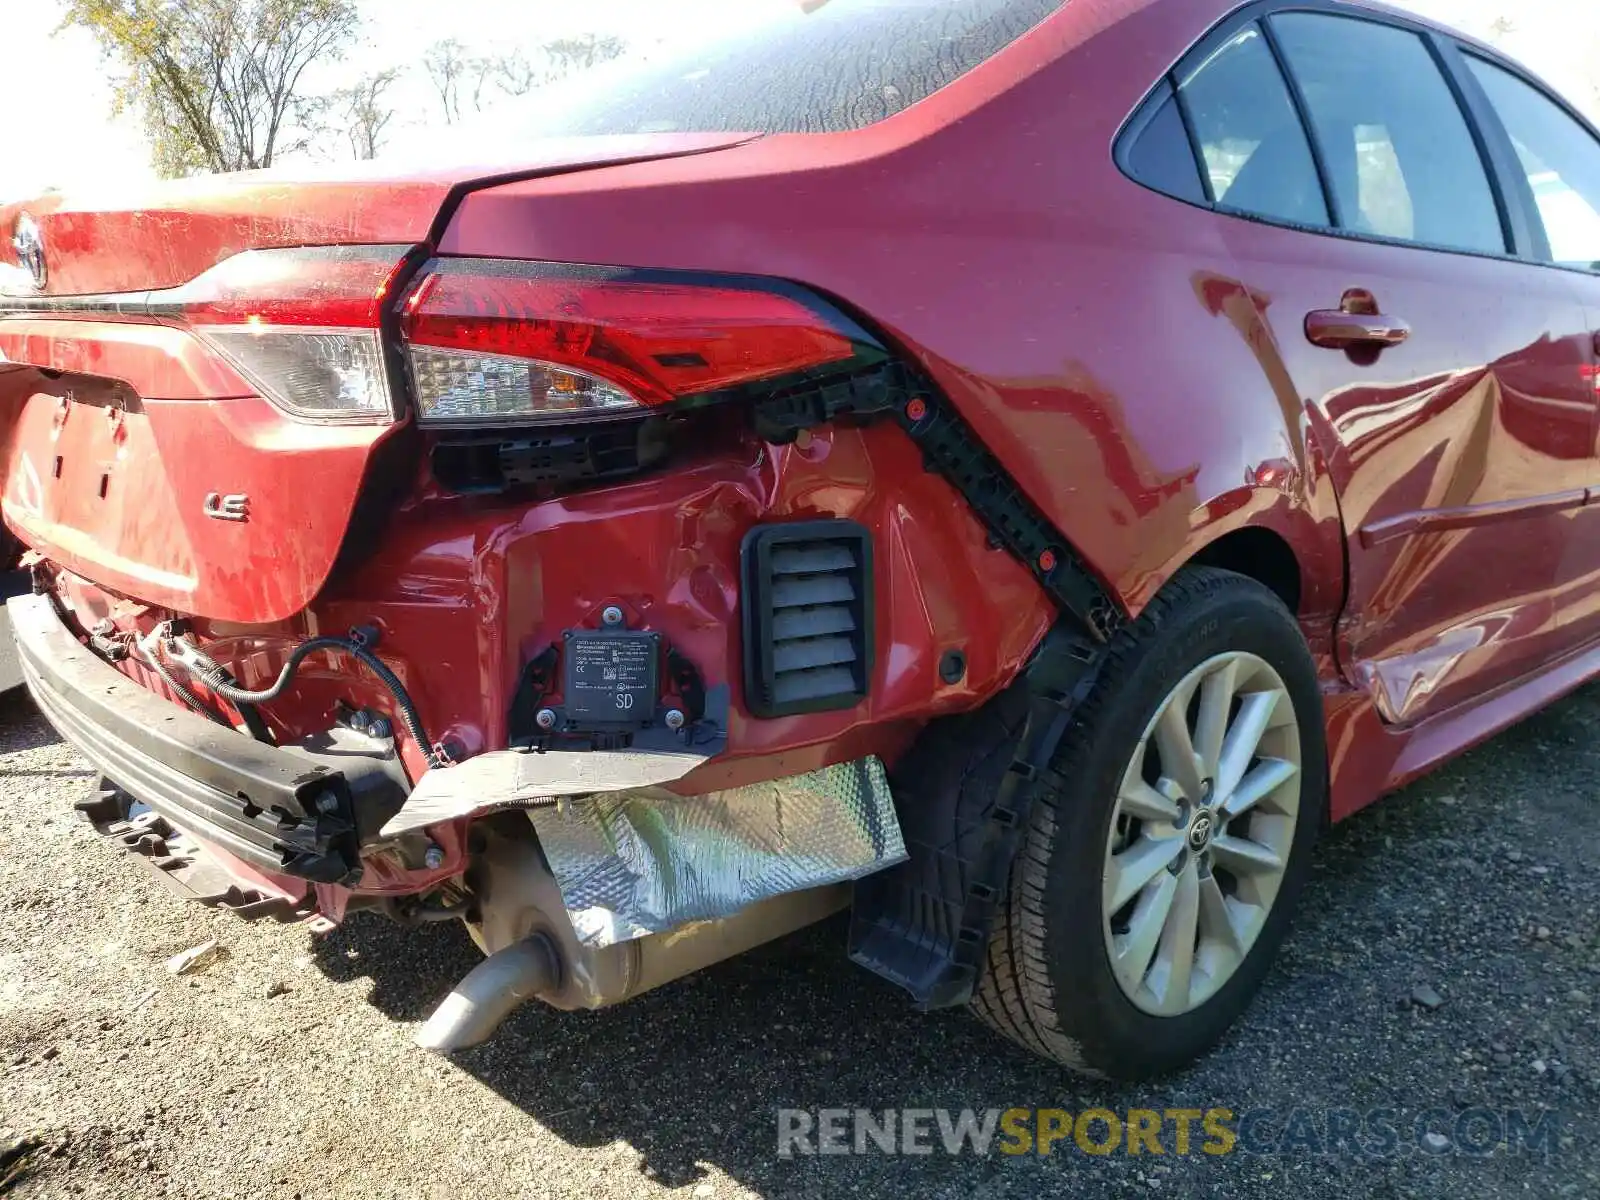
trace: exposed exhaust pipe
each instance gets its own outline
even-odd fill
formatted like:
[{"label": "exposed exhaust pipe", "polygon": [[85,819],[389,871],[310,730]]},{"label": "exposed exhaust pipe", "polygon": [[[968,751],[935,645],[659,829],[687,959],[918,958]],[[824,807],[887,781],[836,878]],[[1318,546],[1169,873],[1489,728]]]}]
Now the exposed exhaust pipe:
[{"label": "exposed exhaust pipe", "polygon": [[445,1055],[485,1042],[516,1007],[544,992],[554,990],[560,982],[560,963],[556,948],[547,936],[540,932],[493,953],[462,978],[415,1035],[418,1046]]}]

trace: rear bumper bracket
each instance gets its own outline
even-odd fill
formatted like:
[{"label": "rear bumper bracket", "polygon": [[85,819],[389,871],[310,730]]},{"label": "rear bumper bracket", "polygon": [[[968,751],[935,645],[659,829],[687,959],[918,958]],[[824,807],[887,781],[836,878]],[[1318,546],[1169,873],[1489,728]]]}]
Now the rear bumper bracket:
[{"label": "rear bumper bracket", "polygon": [[371,798],[375,783],[397,793],[391,807],[398,808],[404,791],[380,756],[344,756],[345,770],[316,761],[309,752],[263,744],[245,734],[217,724],[143,688],[106,663],[73,636],[46,595],[13,598],[7,604],[25,680],[37,705],[63,737],[120,789],[179,828],[263,871],[352,887],[361,878],[360,835],[351,795]]}]

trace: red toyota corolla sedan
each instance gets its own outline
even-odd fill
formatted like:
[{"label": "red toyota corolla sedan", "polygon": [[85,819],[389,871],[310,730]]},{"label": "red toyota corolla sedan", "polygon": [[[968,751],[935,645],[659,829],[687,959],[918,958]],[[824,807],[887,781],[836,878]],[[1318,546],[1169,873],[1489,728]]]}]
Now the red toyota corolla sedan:
[{"label": "red toyota corolla sedan", "polygon": [[1340,0],[926,0],[838,0],[771,11],[685,54],[616,63],[495,119],[493,162],[193,179],[114,198],[54,196],[0,211],[12,250],[0,312],[2,508],[32,586],[8,606],[29,688],[53,723],[106,777],[82,811],[181,890],[248,915],[335,921],[365,907],[407,922],[461,920],[488,954],[422,1029],[422,1043],[444,1052],[483,1039],[525,997],[573,1009],[611,1004],[848,906],[851,956],[931,1007],[967,1003],[1005,1035],[1068,1066],[1132,1077],[1173,1069],[1211,1046],[1259,988],[1301,892],[1318,830],[1600,672],[1600,275],[1600,139],[1568,104],[1495,51],[1388,9]]}]

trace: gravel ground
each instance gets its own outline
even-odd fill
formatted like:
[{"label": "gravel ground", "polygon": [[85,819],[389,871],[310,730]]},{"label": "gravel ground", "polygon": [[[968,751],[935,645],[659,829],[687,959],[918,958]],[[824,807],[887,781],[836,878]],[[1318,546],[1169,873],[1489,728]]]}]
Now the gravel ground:
[{"label": "gravel ground", "polygon": [[[0,1154],[11,1195],[334,1197],[645,1195],[681,1188],[685,1196],[1167,1196],[1600,1197],[1600,748],[1600,689],[1589,689],[1328,834],[1300,921],[1262,996],[1220,1049],[1189,1073],[1154,1086],[1122,1088],[1079,1081],[1009,1048],[960,1012],[917,1016],[893,989],[844,961],[838,924],[812,929],[607,1013],[568,1015],[530,1005],[490,1044],[447,1063],[411,1046],[413,1027],[477,956],[458,928],[407,931],[365,916],[321,938],[301,926],[253,925],[175,899],[137,863],[102,842],[71,811],[91,775],[22,699],[0,701]],[[1558,1129],[1545,1154],[1313,1153],[1087,1157],[1067,1142],[1049,1157],[776,1157],[776,1108],[1011,1106],[1275,1109],[1265,1129],[1294,1109],[1391,1107],[1402,1130],[1419,1111],[1447,1122],[1464,1109],[1550,1111]],[[225,954],[205,972],[174,978],[163,960],[213,937]]]}]

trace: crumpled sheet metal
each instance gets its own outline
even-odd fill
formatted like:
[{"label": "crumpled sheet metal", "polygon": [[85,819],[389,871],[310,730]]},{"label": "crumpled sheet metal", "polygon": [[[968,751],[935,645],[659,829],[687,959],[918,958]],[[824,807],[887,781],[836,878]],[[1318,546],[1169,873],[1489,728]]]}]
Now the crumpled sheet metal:
[{"label": "crumpled sheet metal", "polygon": [[686,923],[729,916],[754,902],[780,894],[854,879],[905,860],[906,854],[883,764],[874,756],[805,774],[697,796],[682,796],[654,787],[594,796],[530,810],[529,814],[580,941],[595,948],[671,929]]}]

